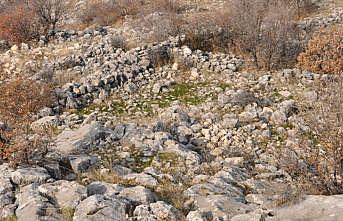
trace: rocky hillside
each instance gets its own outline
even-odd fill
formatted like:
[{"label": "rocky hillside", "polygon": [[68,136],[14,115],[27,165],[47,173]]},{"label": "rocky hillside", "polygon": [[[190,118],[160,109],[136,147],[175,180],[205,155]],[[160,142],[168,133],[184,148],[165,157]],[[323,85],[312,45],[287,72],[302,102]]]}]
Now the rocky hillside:
[{"label": "rocky hillside", "polygon": [[[120,26],[91,26],[81,30],[73,30],[69,24],[54,33],[53,39],[43,35],[33,42],[17,44],[2,40],[0,59],[0,99],[0,145],[1,149],[0,182],[0,220],[35,221],[71,220],[76,221],[181,221],[245,221],[320,220],[343,221],[343,157],[342,144],[343,64],[341,59],[316,72],[311,68],[316,66],[292,65],[286,68],[268,69],[252,67],[250,59],[236,51],[205,50],[201,47],[195,49],[187,34],[182,33],[153,43],[143,41],[144,30],[132,24],[140,20],[127,16]],[[297,23],[307,44],[313,33],[324,27],[342,27],[343,10],[331,2],[329,7],[315,12]],[[202,2],[192,5],[183,13],[188,16],[221,7],[226,1]],[[337,48],[327,50],[338,50],[338,58],[342,58],[342,40]],[[41,84],[52,88],[49,93],[40,88]],[[65,21],[74,23],[73,11]],[[83,8],[84,1],[75,5]],[[129,46],[127,42],[134,42],[135,46]],[[158,11],[150,16],[159,16]],[[23,87],[19,82],[28,82]],[[301,58],[307,61],[305,53]]]}]

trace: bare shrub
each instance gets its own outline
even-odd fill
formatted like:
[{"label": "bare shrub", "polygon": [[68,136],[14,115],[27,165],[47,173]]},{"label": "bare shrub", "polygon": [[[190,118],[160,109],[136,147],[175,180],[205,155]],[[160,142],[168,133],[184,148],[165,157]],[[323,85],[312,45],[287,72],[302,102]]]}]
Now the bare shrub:
[{"label": "bare shrub", "polygon": [[123,0],[113,1],[115,0],[105,2],[100,0],[96,0],[90,2],[87,7],[80,15],[80,19],[85,25],[97,24],[102,26],[111,25],[121,20],[128,15],[136,15],[140,11],[140,7],[142,3],[140,1],[130,0]]},{"label": "bare shrub", "polygon": [[184,20],[180,17],[173,14],[165,14],[161,15],[156,15],[146,18],[142,21],[137,26],[137,28],[141,28],[143,27],[142,31],[147,31],[148,29],[149,34],[145,40],[148,42],[161,42],[166,40],[171,36],[176,36],[182,34],[181,29],[184,24]]},{"label": "bare shrub", "polygon": [[113,36],[110,40],[111,42],[111,46],[114,48],[120,48],[124,50],[128,49],[127,48],[127,43],[125,38],[121,35],[115,35],[117,36]]},{"label": "bare shrub", "polygon": [[152,5],[151,9],[152,8],[155,11],[166,12],[170,13],[174,13],[178,14],[184,11],[187,7],[187,6],[184,0],[155,0],[151,3]]},{"label": "bare shrub", "polygon": [[289,42],[296,40],[298,35],[297,35],[295,23],[295,15],[293,7],[281,1],[270,2],[266,0],[231,0],[230,8],[228,5],[228,13],[229,17],[230,31],[233,37],[232,46],[239,54],[250,57],[258,68],[263,68],[270,69],[275,68],[290,61],[286,57],[287,51],[291,50]]},{"label": "bare shrub", "polygon": [[298,18],[304,17],[311,13],[315,11],[318,7],[314,2],[313,0],[285,0],[286,3],[290,4],[295,7],[297,14]]},{"label": "bare shrub", "polygon": [[65,2],[60,0],[31,0],[30,3],[32,9],[38,18],[41,25],[44,31],[44,33],[48,33],[49,30],[55,31],[57,23],[59,22],[64,14],[66,7]]},{"label": "bare shrub", "polygon": [[169,48],[161,46],[156,46],[158,47],[155,47],[150,50],[149,49],[148,55],[152,66],[155,67],[159,67],[169,64],[173,61],[173,56]]},{"label": "bare shrub", "polygon": [[305,51],[299,55],[298,60],[298,66],[303,69],[318,73],[324,73],[343,74],[343,27],[342,23],[334,26],[321,29],[315,32],[309,42]]},{"label": "bare shrub", "polygon": [[343,100],[342,96],[343,90],[343,82],[341,78],[335,80],[318,83],[314,86],[318,95],[318,101],[314,102],[308,107],[304,108],[302,115],[309,128],[299,134],[300,146],[300,151],[294,151],[288,150],[278,155],[280,167],[286,170],[296,182],[298,187],[302,192],[310,194],[338,194],[343,193],[343,119]]},{"label": "bare shrub", "polygon": [[314,146],[312,154],[308,161],[312,163],[318,173],[317,182],[324,192],[329,194],[342,193],[343,191],[343,121],[343,82],[341,78],[335,81],[320,84],[316,86],[318,93],[319,101],[313,104],[314,108],[305,115],[310,127],[315,133],[306,135],[311,142],[312,146]]},{"label": "bare shrub", "polygon": [[189,46],[192,50],[194,50],[213,51],[215,42],[214,43],[214,38],[216,30],[216,27],[210,14],[201,14],[200,15],[194,16],[190,18],[184,26],[183,29],[183,33],[184,33],[186,37],[185,41],[185,45]]}]

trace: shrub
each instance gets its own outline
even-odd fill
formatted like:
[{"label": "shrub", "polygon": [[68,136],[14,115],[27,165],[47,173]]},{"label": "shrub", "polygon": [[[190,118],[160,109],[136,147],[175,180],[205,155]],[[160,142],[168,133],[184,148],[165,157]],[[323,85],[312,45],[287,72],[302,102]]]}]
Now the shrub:
[{"label": "shrub", "polygon": [[123,0],[113,1],[115,0],[105,2],[100,0],[90,1],[83,13],[81,13],[80,18],[81,22],[87,25],[95,24],[103,26],[111,25],[116,22],[120,21],[122,19],[127,15],[134,15],[138,13],[140,9],[141,2],[133,0]]},{"label": "shrub", "polygon": [[184,0],[155,0],[152,2],[152,6],[151,8],[155,11],[159,11],[178,14],[182,12],[186,9],[187,5],[186,5]]},{"label": "shrub", "polygon": [[0,88],[1,93],[0,98],[0,118],[6,121],[11,124],[19,124],[22,122],[31,120],[31,115],[46,106],[50,106],[53,101],[52,89],[46,84],[41,83],[29,80],[18,79],[11,82],[1,85]]},{"label": "shrub", "polygon": [[313,132],[314,133],[307,133],[307,138],[311,141],[312,149],[311,147],[312,152],[311,156],[308,160],[315,168],[317,172],[317,178],[314,183],[325,193],[328,194],[343,193],[343,139],[342,141],[343,133],[343,96],[342,98],[343,90],[343,82],[341,78],[337,79],[339,80],[326,83],[318,84],[316,88],[318,93],[319,101],[313,104],[313,109],[306,114],[306,118],[309,125]]},{"label": "shrub", "polygon": [[308,126],[307,130],[301,132],[299,139],[302,141],[297,151],[291,151],[287,150],[284,154],[278,154],[279,161],[281,168],[285,169],[297,183],[298,186],[301,191],[308,194],[339,194],[343,193],[343,139],[343,117],[342,106],[343,100],[342,96],[343,90],[343,82],[341,78],[336,81],[315,84],[315,88],[318,94],[318,101],[311,104],[310,108],[305,108],[302,114]]},{"label": "shrub", "polygon": [[57,23],[60,21],[66,8],[65,6],[65,2],[60,0],[32,0],[30,1],[32,10],[35,14],[36,15],[45,34],[47,34],[49,30],[55,31]]},{"label": "shrub", "polygon": [[111,36],[110,42],[112,47],[115,48],[120,48],[124,50],[127,50],[127,42],[125,38],[123,38],[125,37],[121,35],[117,35],[112,37]]},{"label": "shrub", "polygon": [[4,39],[10,42],[15,43],[25,42],[30,41],[35,38],[39,36],[39,26],[37,18],[35,15],[35,13],[23,4],[21,4],[8,9],[0,14],[0,39]]},{"label": "shrub", "polygon": [[48,135],[47,131],[43,131],[42,134],[36,133],[33,137],[31,134],[30,125],[32,114],[44,107],[51,105],[53,100],[52,91],[48,85],[34,81],[18,79],[12,82],[6,83],[0,86],[1,95],[0,96],[0,119],[4,120],[8,123],[9,127],[8,129],[0,129],[0,159],[4,160],[5,159],[15,162],[28,162],[36,159],[32,156],[40,156],[37,152],[41,153],[45,151],[47,144],[46,136]]},{"label": "shrub", "polygon": [[298,60],[298,66],[303,69],[314,72],[319,73],[324,73],[343,74],[343,27],[342,23],[334,26],[321,29],[315,32],[309,42],[305,51],[299,55]]},{"label": "shrub", "polygon": [[293,7],[281,1],[275,1],[271,3],[266,0],[232,0],[227,12],[228,16],[228,22],[232,38],[232,47],[237,52],[252,59],[256,66],[256,67],[269,69],[276,68],[289,61],[286,55],[288,50],[292,50],[290,42],[296,40],[297,36],[295,21],[295,15]]}]

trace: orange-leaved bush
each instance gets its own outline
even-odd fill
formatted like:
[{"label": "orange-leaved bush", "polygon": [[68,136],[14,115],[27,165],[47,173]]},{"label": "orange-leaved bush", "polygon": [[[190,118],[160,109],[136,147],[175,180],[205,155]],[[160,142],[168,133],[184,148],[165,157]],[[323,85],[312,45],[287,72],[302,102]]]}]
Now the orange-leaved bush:
[{"label": "orange-leaved bush", "polygon": [[53,101],[53,96],[52,89],[49,85],[31,80],[18,79],[13,81],[6,83],[0,86],[0,119],[9,123],[17,125],[24,121],[30,121],[31,117],[31,114],[35,113],[45,106],[50,106]]},{"label": "orange-leaved bush", "polygon": [[31,137],[30,128],[30,124],[32,120],[32,115],[41,109],[46,106],[51,106],[54,99],[51,87],[47,84],[30,80],[19,79],[0,85],[0,121],[6,122],[7,128],[0,128],[0,160],[10,160],[13,162],[24,161],[22,160],[28,161],[30,154],[37,150],[43,151],[45,146],[45,140],[37,135]]},{"label": "orange-leaved bush", "polygon": [[25,42],[30,41],[35,38],[39,35],[39,26],[36,17],[35,13],[23,4],[22,5],[18,5],[10,8],[4,12],[0,13],[0,39],[4,39],[10,42],[15,43]]},{"label": "orange-leaved bush", "polygon": [[298,56],[298,66],[303,69],[314,72],[318,73],[327,74],[343,74],[343,24],[339,24],[329,27],[323,28],[315,32],[312,37],[309,41],[306,50]]}]

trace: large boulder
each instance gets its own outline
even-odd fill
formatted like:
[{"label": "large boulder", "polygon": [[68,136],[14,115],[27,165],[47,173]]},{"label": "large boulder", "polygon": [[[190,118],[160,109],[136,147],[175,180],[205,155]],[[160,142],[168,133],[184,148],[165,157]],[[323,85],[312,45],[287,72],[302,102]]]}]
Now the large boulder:
[{"label": "large boulder", "polygon": [[104,128],[98,123],[94,123],[92,124],[87,124],[75,130],[64,130],[56,139],[56,145],[52,148],[60,153],[64,154],[79,153],[92,147],[96,146],[99,141],[103,139],[107,136],[110,135],[112,131]]},{"label": "large boulder", "polygon": [[213,220],[218,220],[229,221],[234,215],[245,213],[251,210],[251,208],[245,204],[240,202],[235,201],[235,200],[230,197],[223,195],[210,195],[208,196],[202,196],[196,197],[194,202],[195,206],[195,207],[200,213],[209,215],[209,216],[213,218]]},{"label": "large boulder", "polygon": [[127,205],[123,202],[117,198],[111,197],[107,197],[103,195],[93,195],[82,201],[77,207],[74,214],[73,221],[96,221],[100,220],[105,221],[126,221],[126,215]]},{"label": "large boulder", "polygon": [[320,195],[310,195],[305,197],[305,199],[293,205],[285,207],[275,211],[275,217],[269,217],[265,220],[270,221],[277,221],[281,220],[286,221],[311,220],[322,221],[341,221],[343,217],[343,195],[324,196]]},{"label": "large boulder", "polygon": [[14,184],[22,186],[30,184],[35,183],[41,184],[46,182],[50,177],[47,170],[44,168],[40,167],[36,166],[38,167],[20,168],[11,173],[11,179]]},{"label": "large boulder", "polygon": [[46,197],[40,194],[37,188],[37,184],[31,184],[22,188],[16,196],[16,204],[19,206],[16,210],[16,216],[18,221],[62,221],[63,219],[62,215],[59,212],[58,208]]},{"label": "large boulder", "polygon": [[38,187],[38,189],[39,193],[45,196],[48,196],[50,200],[51,199],[61,208],[75,208],[79,203],[81,201],[87,197],[87,192],[85,187],[81,185],[76,182],[71,182],[62,180],[52,183],[44,184]]},{"label": "large boulder", "polygon": [[152,203],[156,201],[157,197],[151,190],[146,188],[142,186],[136,186],[134,187],[126,188],[120,192],[120,196],[124,197],[137,204],[147,204]]}]

